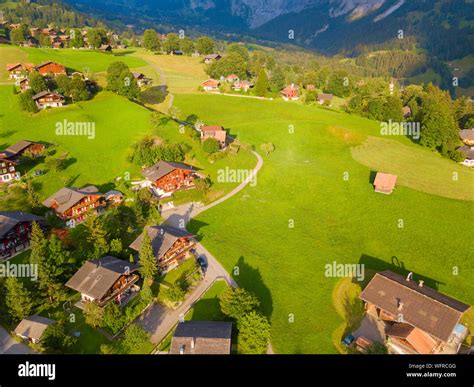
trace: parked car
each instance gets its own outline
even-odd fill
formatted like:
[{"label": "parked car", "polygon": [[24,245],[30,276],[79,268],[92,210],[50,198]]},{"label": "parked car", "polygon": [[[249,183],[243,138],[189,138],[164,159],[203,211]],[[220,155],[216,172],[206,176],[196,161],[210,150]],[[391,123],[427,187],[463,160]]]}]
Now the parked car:
[{"label": "parked car", "polygon": [[203,255],[201,255],[196,258],[197,262],[201,268],[204,273],[207,270],[208,264],[206,257]]}]

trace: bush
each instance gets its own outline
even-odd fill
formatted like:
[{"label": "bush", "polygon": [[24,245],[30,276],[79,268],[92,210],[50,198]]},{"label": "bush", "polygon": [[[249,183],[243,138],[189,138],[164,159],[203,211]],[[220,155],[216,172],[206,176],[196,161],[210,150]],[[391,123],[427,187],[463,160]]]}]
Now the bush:
[{"label": "bush", "polygon": [[215,153],[215,152],[219,151],[220,147],[219,148],[219,143],[216,139],[212,138],[207,138],[209,139],[204,140],[202,144],[202,148],[206,153],[211,154]]},{"label": "bush", "polygon": [[237,324],[239,333],[238,342],[239,352],[246,354],[262,354],[267,351],[270,335],[270,325],[267,318],[254,311],[252,311],[239,319],[238,324]]},{"label": "bush", "polygon": [[20,110],[32,113],[39,111],[35,102],[32,98],[34,94],[34,92],[30,89],[20,94],[19,99]]}]

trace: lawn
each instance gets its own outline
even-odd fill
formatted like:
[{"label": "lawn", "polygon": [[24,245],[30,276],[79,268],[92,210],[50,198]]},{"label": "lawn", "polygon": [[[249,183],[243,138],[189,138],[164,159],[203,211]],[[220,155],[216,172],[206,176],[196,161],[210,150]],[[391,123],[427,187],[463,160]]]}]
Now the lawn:
[{"label": "lawn", "polygon": [[228,286],[225,281],[220,280],[215,282],[206,292],[202,297],[193,307],[188,313],[185,318],[187,320],[210,321],[220,321],[225,320],[225,316],[221,313],[219,298],[224,292]]},{"label": "lawn", "polygon": [[[256,186],[247,188],[231,199],[207,211],[191,222],[190,228],[231,273],[237,265],[240,274],[235,276],[238,284],[258,294],[265,313],[272,321],[272,343],[277,353],[336,353],[334,333],[344,322],[334,305],[331,295],[340,278],[325,278],[325,265],[335,261],[339,263],[363,263],[367,270],[392,270],[402,273],[413,271],[416,278],[424,277],[426,284],[470,304],[474,302],[473,244],[465,236],[472,222],[468,214],[474,213],[473,201],[454,200],[429,194],[400,185],[393,195],[388,196],[375,193],[371,184],[372,169],[352,159],[351,148],[363,144],[369,136],[378,136],[379,124],[362,118],[315,107],[277,101],[259,101],[213,96],[179,95],[174,101],[185,115],[199,111],[202,119],[220,123],[238,135],[241,141],[254,145],[258,151],[261,143],[272,141],[276,150],[266,158]],[[405,138],[392,138],[397,142],[411,148],[423,158],[425,152]],[[440,184],[446,171],[457,169],[456,163],[439,166]],[[452,275],[455,265],[459,270],[459,275]]]}]

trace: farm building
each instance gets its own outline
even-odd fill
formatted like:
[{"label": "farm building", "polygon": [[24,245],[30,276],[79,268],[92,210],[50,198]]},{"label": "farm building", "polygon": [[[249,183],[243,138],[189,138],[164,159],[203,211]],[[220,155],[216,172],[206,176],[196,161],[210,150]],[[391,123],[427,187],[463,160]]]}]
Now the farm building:
[{"label": "farm building", "polygon": [[393,191],[395,187],[397,179],[397,177],[398,176],[379,172],[376,175],[374,182],[375,192],[377,192],[387,194],[391,194]]},{"label": "farm building", "polygon": [[293,84],[287,86],[282,90],[281,95],[282,93],[282,98],[286,101],[298,100],[299,98],[299,91],[297,87]]},{"label": "farm building", "polygon": [[44,333],[49,326],[56,323],[57,321],[37,315],[33,315],[22,320],[16,328],[15,327],[14,333],[18,336],[35,344],[39,343]]},{"label": "farm building", "polygon": [[35,95],[31,98],[36,102],[37,107],[40,109],[44,109],[48,107],[53,108],[58,107],[62,107],[65,102],[65,97],[60,94],[56,92],[47,91],[43,91]]},{"label": "farm building", "polygon": [[201,85],[205,91],[217,91],[220,84],[220,82],[216,80],[212,79],[210,79],[205,81],[201,84]]},{"label": "farm building", "polygon": [[209,138],[213,138],[219,142],[219,146],[222,148],[226,147],[227,141],[227,133],[222,126],[202,126],[200,130],[201,130],[201,141],[204,141]]}]

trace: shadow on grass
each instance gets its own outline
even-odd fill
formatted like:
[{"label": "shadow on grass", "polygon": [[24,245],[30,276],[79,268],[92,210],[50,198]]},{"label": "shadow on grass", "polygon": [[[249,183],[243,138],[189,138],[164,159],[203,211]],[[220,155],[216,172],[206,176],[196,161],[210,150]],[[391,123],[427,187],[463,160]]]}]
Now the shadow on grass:
[{"label": "shadow on grass", "polygon": [[[209,226],[209,224],[195,219],[194,218],[190,220],[190,221],[187,228],[189,232],[193,233],[198,241],[201,242],[203,238],[203,234],[201,231],[201,229],[207,226]],[[171,220],[171,217],[168,219]]]},{"label": "shadow on grass", "polygon": [[[235,264],[231,274],[239,286],[255,294],[260,301],[260,308],[262,312],[266,317],[270,318],[273,311],[273,302],[270,290],[265,284],[259,270],[246,263],[245,259],[242,255]],[[239,275],[235,275],[237,271]]]},{"label": "shadow on grass", "polygon": [[159,86],[154,86],[146,89],[140,93],[140,98],[143,103],[154,104],[159,104],[163,102],[166,98],[168,94],[167,86],[165,85],[161,85]]},{"label": "shadow on grass", "polygon": [[[377,272],[389,270],[405,277],[412,271],[405,267],[405,263],[395,256],[391,256],[391,262],[387,262],[375,257],[363,254],[362,255],[358,263],[364,265],[366,275],[362,284],[355,279],[352,280],[364,287]],[[444,283],[432,278],[427,277],[419,273],[413,272],[413,280],[416,281],[423,280],[425,285],[433,289],[437,290],[440,285],[444,285]]]}]

